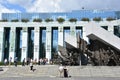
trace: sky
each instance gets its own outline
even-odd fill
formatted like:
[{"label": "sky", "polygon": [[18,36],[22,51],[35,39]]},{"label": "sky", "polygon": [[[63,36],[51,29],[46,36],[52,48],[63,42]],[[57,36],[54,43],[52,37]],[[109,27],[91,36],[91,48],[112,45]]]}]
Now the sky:
[{"label": "sky", "polygon": [[120,10],[120,0],[0,0],[0,13],[6,13],[21,12],[21,13],[24,12],[68,12],[74,10],[81,10],[83,8],[89,10],[89,9],[91,10],[95,9],[100,10]]}]

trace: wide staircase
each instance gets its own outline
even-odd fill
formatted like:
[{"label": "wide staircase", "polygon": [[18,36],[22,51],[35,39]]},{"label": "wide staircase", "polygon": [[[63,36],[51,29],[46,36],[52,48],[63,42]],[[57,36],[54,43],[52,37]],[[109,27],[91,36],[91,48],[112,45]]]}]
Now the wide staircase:
[{"label": "wide staircase", "polygon": [[[35,68],[34,72],[30,70],[30,68],[31,67],[27,66],[22,67],[20,64],[18,67],[13,66],[7,67],[3,66],[4,71],[5,70],[4,72],[0,72],[0,77],[43,77],[41,76],[46,77],[59,77],[59,70],[58,72],[59,65],[39,65],[41,66],[37,65],[34,65],[34,70]],[[71,75],[73,77],[81,77],[79,76],[84,77],[120,77],[120,67],[116,66],[117,67],[100,66],[95,67],[97,66],[67,66],[67,67],[69,71],[69,75]]]}]

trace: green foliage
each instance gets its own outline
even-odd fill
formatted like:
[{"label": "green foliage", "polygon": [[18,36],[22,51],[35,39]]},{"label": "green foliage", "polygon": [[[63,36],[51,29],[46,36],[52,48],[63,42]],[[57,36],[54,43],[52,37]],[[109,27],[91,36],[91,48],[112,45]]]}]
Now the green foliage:
[{"label": "green foliage", "polygon": [[44,20],[46,21],[44,22],[53,22],[53,19],[48,18]]},{"label": "green foliage", "polygon": [[71,22],[77,22],[77,19],[76,18],[72,18],[68,20]]},{"label": "green foliage", "polygon": [[2,62],[0,62],[0,66],[3,65],[5,64]]},{"label": "green foliage", "polygon": [[11,62],[11,65],[14,65],[14,62]]},{"label": "green foliage", "polygon": [[108,21],[112,21],[117,19],[110,17],[109,17],[105,19]]},{"label": "green foliage", "polygon": [[98,21],[96,22],[102,21],[102,18],[100,17],[97,17],[93,18],[93,21]]},{"label": "green foliage", "polygon": [[11,20],[11,22],[18,22],[20,20],[17,19],[13,19],[15,20]]},{"label": "green foliage", "polygon": [[34,19],[33,22],[42,22],[42,19]]},{"label": "green foliage", "polygon": [[8,22],[8,20],[4,19],[5,20],[0,20],[0,22]]},{"label": "green foliage", "polygon": [[20,21],[25,22],[29,22],[29,20],[27,19],[23,19]]},{"label": "green foliage", "polygon": [[[4,62],[0,62],[0,66],[3,66],[4,64]],[[22,65],[22,62],[17,62],[17,65]],[[10,65],[14,65],[14,61],[13,63],[12,61]],[[9,63],[6,64],[9,65]]]},{"label": "green foliage", "polygon": [[81,21],[88,21],[89,23],[90,19],[88,18],[82,18]]},{"label": "green foliage", "polygon": [[62,23],[66,20],[63,18],[57,18],[57,21],[60,23]]},{"label": "green foliage", "polygon": [[22,62],[17,62],[18,65],[22,65]]}]

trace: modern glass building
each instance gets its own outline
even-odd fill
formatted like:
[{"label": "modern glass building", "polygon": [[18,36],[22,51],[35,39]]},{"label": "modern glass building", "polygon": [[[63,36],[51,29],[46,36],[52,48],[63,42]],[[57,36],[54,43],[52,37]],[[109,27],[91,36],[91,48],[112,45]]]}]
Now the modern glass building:
[{"label": "modern glass building", "polygon": [[[119,45],[115,43],[120,42],[120,22],[119,20],[120,16],[120,12],[118,11],[113,11],[95,10],[75,10],[77,11],[54,13],[2,13],[1,18],[2,18],[0,24],[0,61],[2,61],[5,59],[10,59],[11,56],[13,62],[15,57],[17,57],[19,61],[21,61],[25,58],[30,58],[35,60],[35,59],[39,60],[41,58],[46,58],[49,60],[53,58],[55,54],[59,54],[57,52],[59,51],[58,46],[66,47],[66,41],[67,39],[69,44],[70,44],[77,48],[77,43],[76,41],[72,41],[72,37],[69,37],[70,38],[69,41],[66,36],[67,35],[69,35],[74,37],[75,38],[76,38],[76,34],[79,32],[81,38],[85,40],[89,43],[89,39],[98,38],[103,42],[112,46],[119,51],[120,49],[120,45]],[[95,31],[97,31],[97,29],[99,34],[102,30],[105,35],[110,35],[112,36],[108,39],[102,35],[97,34]],[[57,22],[56,19],[59,18],[64,18],[65,20],[65,22],[61,23]],[[77,22],[69,22],[69,18],[70,20],[72,18],[76,18],[77,20]],[[90,29],[89,31],[88,25],[89,27],[96,26],[100,26],[100,29],[94,28],[95,29],[91,28]],[[94,18],[99,18],[97,17],[102,18],[102,21],[93,21]],[[33,22],[34,19],[42,19],[42,22]],[[46,22],[45,20],[49,18],[49,19],[53,19],[53,22]],[[80,21],[84,18],[87,18],[91,21]],[[108,21],[105,19],[109,18],[116,19],[112,21]],[[22,21],[22,19],[27,20],[29,20],[26,22]],[[105,28],[101,30],[101,27]],[[113,38],[115,39],[114,42],[113,40],[112,42]],[[92,30],[94,30],[93,33],[92,34]],[[18,21],[13,21],[13,20],[17,20]],[[112,39],[111,41],[108,40]],[[89,32],[90,30],[91,32],[91,33]],[[103,30],[106,29],[105,31]],[[95,35],[90,35],[93,34]]]},{"label": "modern glass building", "polygon": [[109,17],[116,18],[120,18],[120,12],[118,11],[111,11],[97,10],[76,10],[74,11],[68,12],[64,12],[50,13],[3,13],[2,15],[2,19],[6,19],[10,21],[14,19],[19,19],[17,20],[25,19],[29,19],[31,21],[36,18],[40,18],[44,20],[47,18],[51,18],[55,20],[57,19],[55,18],[61,17],[65,18],[67,20],[71,18],[77,18],[75,19],[80,20],[85,17],[86,18],[90,18],[91,19],[97,17],[105,18]]}]

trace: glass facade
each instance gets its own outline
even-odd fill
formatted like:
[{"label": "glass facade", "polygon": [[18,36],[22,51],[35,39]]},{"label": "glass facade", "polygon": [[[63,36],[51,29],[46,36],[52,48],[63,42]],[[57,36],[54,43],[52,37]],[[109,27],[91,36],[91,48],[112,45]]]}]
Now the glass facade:
[{"label": "glass facade", "polygon": [[120,12],[118,11],[110,11],[96,10],[76,10],[74,11],[69,12],[65,12],[51,13],[2,13],[2,19],[6,19],[10,21],[16,19],[18,19],[20,21],[22,19],[29,19],[31,21],[36,18],[40,18],[44,20],[44,19],[48,18],[52,18],[52,19],[56,20],[56,18],[61,17],[65,18],[67,20],[71,18],[76,18],[77,20],[81,20],[81,18],[85,17],[86,19],[86,17],[91,19],[92,18],[96,17],[107,18],[107,17],[118,18],[120,17]]},{"label": "glass facade", "polygon": [[58,28],[57,27],[53,27],[52,30],[52,47],[51,45],[52,51],[52,58],[54,58],[57,53],[58,49]]},{"label": "glass facade", "polygon": [[45,47],[46,43],[46,28],[40,28],[40,54],[39,58],[45,58],[46,46]]},{"label": "glass facade", "polygon": [[120,37],[120,26],[114,26],[114,34],[119,37]]},{"label": "glass facade", "polygon": [[66,46],[65,39],[65,35],[70,34],[70,27],[64,27],[64,33],[63,31],[64,36],[63,34],[64,37],[63,42],[64,40],[64,44],[63,44],[65,48]]},{"label": "glass facade", "polygon": [[9,59],[9,51],[10,39],[10,27],[7,28],[6,26],[4,29],[4,59]]}]

